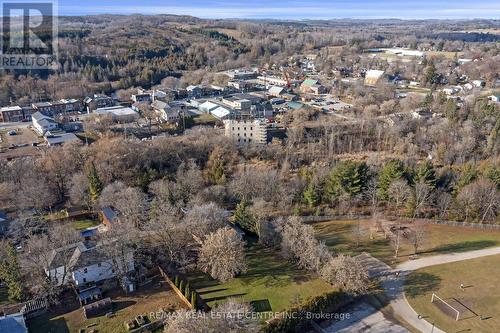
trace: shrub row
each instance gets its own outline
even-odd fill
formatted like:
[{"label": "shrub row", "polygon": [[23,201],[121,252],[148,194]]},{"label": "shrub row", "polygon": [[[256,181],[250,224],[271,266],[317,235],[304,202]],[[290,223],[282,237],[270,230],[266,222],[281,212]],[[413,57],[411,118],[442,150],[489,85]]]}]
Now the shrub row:
[{"label": "shrub row", "polygon": [[198,309],[198,295],[196,291],[195,290],[191,290],[190,283],[185,281],[185,280],[176,275],[173,280],[174,284],[192,305],[193,309]]},{"label": "shrub row", "polygon": [[272,319],[263,330],[264,333],[272,333],[295,332],[304,331],[302,330],[309,325],[310,319],[307,314],[318,314],[322,312],[334,311],[342,306],[347,301],[345,293],[338,292],[332,292],[309,299],[303,303],[288,309],[278,318]]}]

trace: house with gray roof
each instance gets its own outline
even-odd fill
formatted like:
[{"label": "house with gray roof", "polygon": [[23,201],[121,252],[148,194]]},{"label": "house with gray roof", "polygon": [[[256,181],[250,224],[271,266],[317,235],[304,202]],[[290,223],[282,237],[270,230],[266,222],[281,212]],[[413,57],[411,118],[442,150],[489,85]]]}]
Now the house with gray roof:
[{"label": "house with gray roof", "polygon": [[40,112],[36,112],[31,116],[32,118],[32,124],[35,131],[41,136],[43,136],[47,131],[51,131],[57,129],[58,129],[59,126],[57,122],[51,117],[45,115]]},{"label": "house with gray roof", "polygon": [[17,314],[4,316],[0,316],[0,332],[11,333],[28,333],[28,330],[25,321],[24,316],[19,313]]},{"label": "house with gray roof", "polygon": [[126,269],[126,273],[131,273],[135,268],[133,252],[131,251],[121,258],[114,256],[112,249],[115,241],[102,242],[98,243],[94,242],[81,242],[64,247],[53,251],[52,259],[46,273],[48,277],[61,285],[71,282],[78,287],[85,286],[89,284],[97,284],[103,281],[116,278],[118,273],[114,270],[118,266]]}]

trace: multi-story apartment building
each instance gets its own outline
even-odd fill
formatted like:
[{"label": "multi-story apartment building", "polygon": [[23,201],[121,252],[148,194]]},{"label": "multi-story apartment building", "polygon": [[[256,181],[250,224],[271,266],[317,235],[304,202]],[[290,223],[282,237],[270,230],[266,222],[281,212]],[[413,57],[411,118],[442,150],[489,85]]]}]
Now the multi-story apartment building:
[{"label": "multi-story apartment building", "polygon": [[225,136],[232,138],[241,144],[249,144],[253,143],[260,144],[266,144],[268,141],[268,127],[266,121],[262,119],[229,119],[224,121],[225,127]]}]

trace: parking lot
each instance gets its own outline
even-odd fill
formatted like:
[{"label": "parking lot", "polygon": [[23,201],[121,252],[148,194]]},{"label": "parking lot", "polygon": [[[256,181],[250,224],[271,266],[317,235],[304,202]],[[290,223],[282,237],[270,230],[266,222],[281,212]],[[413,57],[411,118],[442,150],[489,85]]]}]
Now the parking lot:
[{"label": "parking lot", "polygon": [[[31,145],[34,143],[42,143],[43,139],[39,138],[35,132],[31,128],[27,127],[14,128],[4,129],[0,130],[0,136],[1,140],[0,145],[0,158],[8,158],[21,155],[32,155],[37,153],[37,149]],[[9,135],[9,131],[15,131],[16,135]]]}]

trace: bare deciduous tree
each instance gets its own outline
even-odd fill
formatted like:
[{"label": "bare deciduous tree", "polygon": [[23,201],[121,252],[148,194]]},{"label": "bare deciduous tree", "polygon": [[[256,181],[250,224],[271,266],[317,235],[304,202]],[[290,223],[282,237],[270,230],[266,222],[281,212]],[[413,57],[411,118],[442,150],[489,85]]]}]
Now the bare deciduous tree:
[{"label": "bare deciduous tree", "polygon": [[233,333],[256,333],[260,331],[260,324],[251,316],[252,308],[246,303],[242,303],[231,299],[214,308],[210,313],[197,312],[193,310],[180,310],[175,313],[166,320],[164,333],[218,333],[222,332]]},{"label": "bare deciduous tree", "polygon": [[149,249],[158,254],[154,261],[159,262],[174,266],[178,269],[184,269],[188,267],[193,263],[195,250],[193,243],[195,243],[189,225],[182,220],[179,210],[175,207],[167,203],[162,203],[160,199],[155,199],[152,204],[152,208],[150,212],[150,218],[143,226],[145,242]]},{"label": "bare deciduous tree", "polygon": [[393,204],[395,209],[398,210],[402,207],[411,194],[411,188],[405,180],[399,179],[392,182],[389,187],[388,192],[389,197]]},{"label": "bare deciduous tree", "polygon": [[341,288],[345,291],[356,295],[365,293],[368,288],[368,275],[366,271],[362,266],[355,258],[341,254],[325,263],[320,272],[321,277],[326,281]]},{"label": "bare deciduous tree", "polygon": [[357,219],[354,224],[351,228],[351,232],[352,234],[357,247],[359,247],[360,243],[370,235],[370,226],[365,222],[367,221],[362,221],[361,219]]},{"label": "bare deciduous tree", "polygon": [[299,267],[315,272],[319,271],[323,263],[327,261],[331,258],[331,254],[329,250],[324,244],[319,242],[315,237],[313,228],[309,225],[304,224],[296,217],[291,217],[284,223],[282,231],[281,250],[285,258],[297,263]]},{"label": "bare deciduous tree", "polygon": [[98,203],[100,208],[111,206],[120,212],[120,221],[137,227],[144,221],[146,208],[146,199],[144,194],[140,189],[129,187],[120,182],[115,182],[105,187],[100,195]]},{"label": "bare deciduous tree", "polygon": [[83,172],[78,172],[73,175],[70,182],[69,194],[71,202],[75,205],[80,205],[85,207],[90,210],[91,206],[91,199],[89,191],[89,181],[87,176]]},{"label": "bare deciduous tree", "polygon": [[418,254],[418,251],[422,246],[425,242],[427,238],[427,229],[425,223],[421,222],[415,222],[411,227],[411,233],[409,239],[414,249],[414,254]]},{"label": "bare deciduous tree", "polygon": [[201,239],[208,234],[213,232],[220,228],[224,227],[226,219],[226,212],[214,203],[209,203],[203,205],[192,207],[186,214],[184,218],[184,222],[194,236]]},{"label": "bare deciduous tree", "polygon": [[245,256],[244,249],[245,243],[234,229],[226,227],[220,229],[215,232],[208,235],[203,242],[200,251],[198,261],[198,265],[201,270],[209,274],[214,278],[224,283],[240,273],[246,271],[247,267],[245,260]]},{"label": "bare deciduous tree", "polygon": [[33,294],[39,297],[45,297],[52,302],[56,302],[63,285],[67,282],[69,275],[69,269],[74,251],[74,246],[79,240],[79,234],[69,225],[56,225],[51,228],[47,234],[32,235],[26,242],[25,251],[21,257],[20,263],[23,271],[28,279],[28,287]]},{"label": "bare deciduous tree", "polygon": [[415,184],[414,188],[413,201],[413,218],[419,216],[422,210],[430,203],[432,196],[432,188],[423,181],[420,181]]}]

